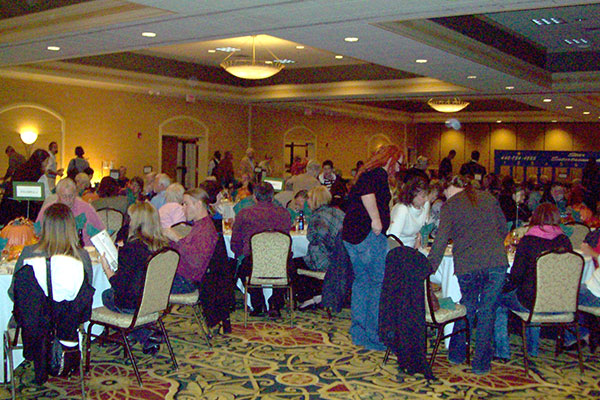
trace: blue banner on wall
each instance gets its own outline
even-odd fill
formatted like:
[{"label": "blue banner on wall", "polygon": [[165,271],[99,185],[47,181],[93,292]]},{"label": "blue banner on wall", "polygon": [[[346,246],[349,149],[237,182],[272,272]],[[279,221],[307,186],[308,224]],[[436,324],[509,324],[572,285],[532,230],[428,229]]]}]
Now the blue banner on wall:
[{"label": "blue banner on wall", "polygon": [[499,175],[501,166],[506,166],[511,167],[511,174],[513,167],[552,168],[554,173],[554,168],[583,168],[590,158],[596,159],[596,162],[600,162],[600,152],[555,151],[531,151],[509,150],[495,150],[494,159],[495,173]]}]

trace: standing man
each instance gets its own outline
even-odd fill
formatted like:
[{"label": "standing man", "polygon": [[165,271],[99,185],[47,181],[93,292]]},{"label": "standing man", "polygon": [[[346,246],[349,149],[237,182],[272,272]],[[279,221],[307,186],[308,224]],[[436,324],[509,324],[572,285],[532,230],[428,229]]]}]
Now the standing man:
[{"label": "standing man", "polygon": [[438,174],[438,179],[448,179],[452,177],[453,168],[452,161],[456,154],[456,151],[453,149],[449,151],[449,152],[447,157],[443,158],[439,165]]},{"label": "standing man", "polygon": [[125,188],[129,182],[129,178],[126,177],[127,169],[125,166],[120,166],[119,169],[119,177],[117,180],[117,182],[120,188]]},{"label": "standing man", "polygon": [[331,188],[338,178],[334,171],[333,164],[332,160],[325,160],[322,165],[322,172],[318,176],[321,185],[328,187],[326,188],[331,191]]},{"label": "standing man", "polygon": [[460,174],[463,175],[468,176],[472,179],[474,179],[480,183],[482,182],[483,178],[486,174],[486,168],[479,164],[480,152],[474,149],[471,154],[471,159],[469,162],[462,165],[460,170]]},{"label": "standing man", "polygon": [[55,181],[57,176],[60,177],[63,175],[64,169],[57,169],[56,155],[58,152],[58,147],[57,143],[53,141],[49,145],[48,149],[49,157],[48,165],[46,169],[46,174],[48,178],[48,187],[49,191],[54,192],[55,188]]},{"label": "standing man", "polygon": [[239,177],[243,176],[244,174],[248,174],[253,182],[255,181],[255,170],[254,151],[251,147],[246,150],[246,155],[241,161],[239,167]]},{"label": "standing man", "polygon": [[209,163],[208,166],[207,176],[213,176],[215,172],[215,167],[216,169],[219,164],[221,159],[221,155],[220,151],[215,151],[213,155],[213,157]]}]

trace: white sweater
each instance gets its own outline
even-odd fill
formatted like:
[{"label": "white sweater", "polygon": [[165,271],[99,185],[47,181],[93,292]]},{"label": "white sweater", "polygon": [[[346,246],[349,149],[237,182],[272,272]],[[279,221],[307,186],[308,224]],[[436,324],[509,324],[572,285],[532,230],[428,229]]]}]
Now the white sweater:
[{"label": "white sweater", "polygon": [[405,246],[414,247],[417,235],[423,226],[427,222],[430,210],[430,203],[426,202],[420,210],[411,205],[407,207],[405,204],[399,203],[394,206],[391,211],[391,222],[386,234],[390,235],[393,234],[401,240]]}]

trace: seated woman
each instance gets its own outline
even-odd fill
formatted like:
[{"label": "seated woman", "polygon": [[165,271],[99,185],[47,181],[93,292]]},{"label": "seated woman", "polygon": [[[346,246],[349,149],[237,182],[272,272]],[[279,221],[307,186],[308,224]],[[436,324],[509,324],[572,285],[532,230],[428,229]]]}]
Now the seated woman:
[{"label": "seated woman", "polygon": [[8,294],[15,302],[14,314],[18,325],[23,329],[22,334],[25,358],[34,361],[36,383],[43,384],[48,376],[47,362],[46,358],[49,333],[48,328],[51,320],[50,313],[46,300],[48,293],[46,277],[46,259],[52,257],[51,263],[52,297],[54,301],[52,307],[56,317],[56,335],[63,346],[64,356],[64,366],[60,376],[67,376],[78,367],[80,356],[78,348],[78,339],[77,326],[90,318],[93,298],[92,277],[92,267],[88,253],[80,247],[74,217],[68,206],[59,203],[49,206],[45,211],[39,243],[24,248],[17,262]]},{"label": "seated woman", "polygon": [[178,183],[172,183],[165,191],[165,204],[158,210],[160,219],[160,222],[163,229],[167,229],[178,223],[186,220],[182,205],[183,199],[183,195],[185,191],[184,187]]},{"label": "seated woman", "polygon": [[[508,360],[511,356],[509,344],[508,327],[508,315],[511,309],[525,312],[532,309],[535,296],[536,274],[536,259],[542,252],[562,248],[571,250],[572,246],[568,237],[564,234],[559,226],[560,218],[558,209],[554,204],[542,203],[536,209],[531,217],[529,230],[517,245],[514,262],[501,296],[496,314],[494,333],[496,349],[495,354],[496,358]],[[536,357],[538,350],[540,327],[529,327],[527,333],[529,354]]]},{"label": "seated woman", "polygon": [[[119,249],[118,260],[118,268],[116,272],[110,268],[103,254],[100,259],[104,271],[112,286],[103,292],[102,299],[104,306],[113,311],[124,313],[134,313],[143,288],[148,258],[155,252],[168,245],[168,240],[162,233],[159,221],[158,212],[149,202],[139,202],[129,206],[128,213],[130,219],[128,236],[123,246]],[[133,332],[131,338],[141,343],[145,354],[156,354],[160,348],[157,339],[153,338],[149,329],[142,328]]]},{"label": "seated woman", "polygon": [[299,190],[294,197],[287,207],[288,212],[290,213],[292,225],[296,222],[300,214],[301,210],[306,221],[308,221],[312,213],[312,211],[308,202],[308,198],[309,198],[307,190]]},{"label": "seated woman", "polygon": [[391,210],[391,220],[390,225],[387,231],[387,235],[394,235],[401,240],[404,245],[409,247],[416,248],[421,247],[421,240],[420,231],[427,221],[429,216],[430,206],[428,199],[429,185],[427,181],[418,174],[409,178],[407,182],[403,184],[399,191],[398,202]]},{"label": "seated woman", "polygon": [[583,202],[584,198],[585,190],[581,184],[578,184],[571,187],[567,211],[573,221],[583,223],[589,226],[595,224],[595,218],[592,212]]},{"label": "seated woman", "polygon": [[127,197],[119,195],[120,188],[118,182],[113,177],[108,176],[102,178],[96,192],[98,199],[91,201],[92,206],[97,210],[104,208],[112,208],[117,210],[124,214],[126,214],[129,203]]},{"label": "seated woman", "polygon": [[[316,186],[309,191],[307,203],[312,210],[312,215],[308,221],[307,236],[309,243],[307,255],[300,259],[294,259],[295,265],[299,268],[303,268],[321,272],[326,272],[330,264],[331,254],[335,247],[336,238],[341,231],[345,215],[344,212],[330,205],[332,197],[328,189],[324,186]],[[293,280],[298,300],[302,302],[298,309],[302,309],[321,302],[321,282],[304,276],[299,276]]]}]

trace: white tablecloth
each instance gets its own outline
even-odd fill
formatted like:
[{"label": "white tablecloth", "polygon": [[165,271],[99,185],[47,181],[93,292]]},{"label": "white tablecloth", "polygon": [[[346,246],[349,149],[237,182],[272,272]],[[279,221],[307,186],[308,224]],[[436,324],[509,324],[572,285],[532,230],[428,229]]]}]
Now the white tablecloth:
[{"label": "white tablecloth", "polygon": [[[459,303],[462,297],[458,280],[454,272],[454,267],[452,255],[445,255],[436,272],[430,276],[431,282],[441,286],[442,297],[451,297],[454,303]],[[594,270],[594,265],[591,257],[585,256],[584,257],[585,262],[581,282],[584,283],[590,278]],[[453,328],[453,324],[448,324],[445,329],[445,334],[451,333]],[[449,345],[449,339],[445,339],[446,347]],[[511,267],[513,259],[509,260]],[[577,252],[583,255],[580,251],[575,251]]]},{"label": "white tablecloth", "polygon": [[[309,242],[305,234],[291,234],[292,242],[292,254],[293,258],[302,257],[306,255],[308,250],[308,246]],[[227,252],[229,258],[235,258],[235,256],[231,249],[231,233],[227,233],[223,235],[225,241]]]},{"label": "white tablecloth", "polygon": [[[12,314],[13,306],[13,302],[9,297],[7,292],[10,286],[12,279],[12,275],[8,275],[0,275],[0,328],[3,334],[7,327]],[[93,266],[93,276],[92,285],[96,290],[93,299],[93,308],[100,307],[102,306],[102,292],[111,286],[109,281],[108,281],[100,263],[95,263]],[[15,369],[23,360],[22,352],[21,350],[13,352]],[[0,382],[4,382],[4,370],[3,361],[0,364]],[[0,346],[0,356],[3,360],[3,346]]]}]

